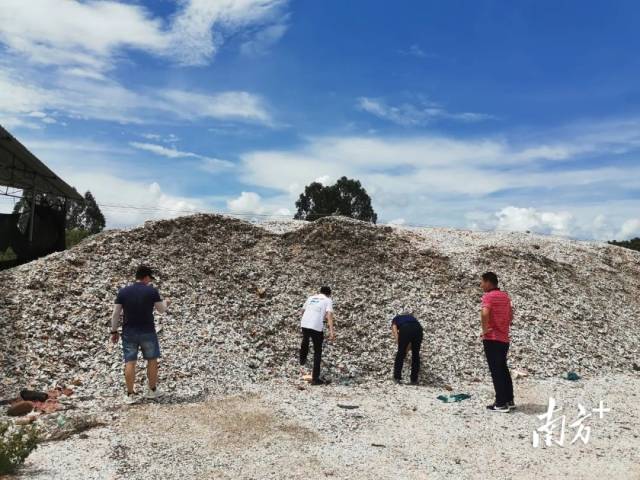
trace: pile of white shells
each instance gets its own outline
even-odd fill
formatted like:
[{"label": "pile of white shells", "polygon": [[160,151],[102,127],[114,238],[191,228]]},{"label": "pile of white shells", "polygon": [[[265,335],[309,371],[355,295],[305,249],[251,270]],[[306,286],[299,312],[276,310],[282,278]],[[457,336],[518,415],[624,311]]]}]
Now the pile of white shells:
[{"label": "pile of white shells", "polygon": [[126,231],[110,230],[88,239],[72,249],[0,273],[0,398],[11,398],[23,387],[44,389],[56,385],[81,385],[80,390],[98,395],[119,392],[123,382],[120,346],[108,347],[110,313],[118,289],[131,281],[137,264],[146,263],[158,270],[156,287],[173,302],[169,312],[157,317],[162,354],[161,381],[164,389],[199,394],[274,377],[298,378],[299,311],[306,298],[324,284],[332,286],[337,322],[337,341],[326,344],[322,373],[335,383],[367,382],[390,378],[394,347],[390,334],[390,318],[404,308],[412,310],[424,326],[422,382],[441,383],[487,375],[479,337],[479,275],[488,270],[495,271],[512,297],[516,313],[510,355],[511,365],[534,376],[555,376],[573,370],[584,376],[613,371],[633,371],[640,351],[640,253],[613,246],[519,233],[466,231],[379,226],[333,217],[313,222],[269,222],[262,226],[218,215],[198,215],[151,223]]}]

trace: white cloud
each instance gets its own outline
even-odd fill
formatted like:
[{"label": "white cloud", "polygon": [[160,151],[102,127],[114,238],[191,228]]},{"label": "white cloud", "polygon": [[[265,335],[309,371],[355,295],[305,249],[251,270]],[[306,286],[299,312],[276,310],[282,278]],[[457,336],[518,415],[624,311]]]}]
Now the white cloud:
[{"label": "white cloud", "polygon": [[265,34],[265,41],[276,40],[285,32],[279,32],[279,25],[285,26],[281,18],[287,17],[283,10],[288,0],[191,0],[181,2],[186,6],[175,18],[172,30],[172,49],[175,56],[180,58],[180,62],[193,65],[205,64],[215,53],[224,40],[224,35],[252,25],[274,25],[275,30]]},{"label": "white cloud", "polygon": [[45,105],[53,100],[51,94],[45,90],[34,85],[24,78],[9,76],[6,71],[0,70],[0,112],[4,114],[27,114],[27,116],[33,112],[38,111]]},{"label": "white cloud", "polygon": [[[287,192],[292,185],[303,186],[322,176],[333,181],[343,175],[368,178],[368,182],[381,190],[396,188],[399,192],[414,193],[427,191],[453,194],[484,195],[512,188],[553,188],[570,186],[581,187],[605,182],[620,183],[628,187],[640,187],[640,166],[632,167],[598,166],[578,168],[574,165],[551,171],[539,166],[545,162],[556,161],[561,150],[566,160],[579,160],[577,153],[583,150],[569,141],[559,141],[552,147],[511,144],[505,140],[489,139],[458,139],[440,136],[390,137],[364,137],[349,136],[310,138],[306,144],[292,150],[258,150],[242,155],[243,179],[248,183]],[[608,145],[592,144],[588,153],[607,152]]]},{"label": "white cloud", "polygon": [[319,183],[323,185],[328,185],[331,177],[328,175],[322,175],[314,180],[314,182]]},{"label": "white cloud", "polygon": [[227,207],[230,212],[236,214],[262,214],[266,211],[263,205],[262,199],[260,195],[254,192],[245,192],[243,191],[239,197],[227,201]]},{"label": "white cloud", "polygon": [[237,197],[227,200],[227,209],[230,214],[241,215],[250,215],[274,217],[292,217],[292,213],[286,206],[289,202],[287,197],[276,197],[265,199],[255,192],[248,192],[244,191]]},{"label": "white cloud", "polygon": [[260,55],[265,53],[284,36],[289,26],[283,21],[282,22],[269,25],[255,33],[252,38],[242,43],[240,50],[243,54],[251,56]]},{"label": "white cloud", "polygon": [[102,70],[110,68],[118,53],[125,49],[136,49],[160,56],[172,57],[178,63],[197,65],[208,63],[228,35],[252,25],[267,27],[271,24],[281,25],[287,0],[180,0],[178,10],[169,22],[155,17],[143,6],[107,0],[100,1],[20,0],[4,0],[0,12],[0,40],[13,52],[35,63],[74,67],[77,74],[95,76]]},{"label": "white cloud", "polygon": [[4,0],[0,13],[0,39],[10,49],[36,63],[64,65],[81,65],[94,70],[106,67],[116,50],[126,47],[158,52],[165,50],[168,46],[169,38],[162,32],[162,21],[151,18],[148,12],[140,6],[128,5],[114,1],[90,2],[47,0],[31,0],[27,2],[20,0]]},{"label": "white cloud", "polygon": [[131,142],[128,144],[137,149],[153,153],[157,155],[173,159],[182,158],[192,158],[200,160],[199,165],[200,170],[210,173],[218,173],[233,168],[233,163],[228,161],[205,156],[191,152],[182,151],[175,148],[157,144],[136,142]]},{"label": "white cloud", "polygon": [[533,208],[521,208],[509,206],[496,213],[498,221],[496,228],[499,230],[518,231],[532,231],[540,233],[549,233],[549,234],[566,236],[570,235],[573,229],[571,225],[574,219],[569,212],[549,212],[539,211]]},{"label": "white cloud", "polygon": [[[638,207],[618,200],[597,206],[581,205],[569,205],[555,209],[545,209],[530,207],[517,207],[512,205],[504,207],[493,213],[475,210],[468,212],[465,216],[468,221],[468,228],[484,230],[527,231],[538,233],[598,240],[627,239],[640,234],[640,219],[629,217]],[[609,213],[597,213],[615,211],[619,215],[613,216]]]},{"label": "white cloud", "polygon": [[145,134],[141,134],[140,136],[148,140],[160,141],[162,140],[162,136],[158,134],[150,133],[143,133]]},{"label": "white cloud", "polygon": [[[164,193],[159,184],[155,183],[148,184],[132,182],[128,182],[123,179],[113,179],[111,185],[121,190],[133,204],[135,208],[120,207],[123,198],[115,199],[115,203],[111,204],[108,193],[93,188],[95,196],[105,202],[101,208],[108,219],[108,228],[117,227],[136,226],[147,220],[165,219],[192,214],[209,210],[199,200],[179,197]],[[105,177],[100,181],[107,181]]]},{"label": "white cloud", "polygon": [[[136,49],[183,64],[198,65],[210,62],[226,36],[252,30],[251,42],[254,50],[277,40],[286,30],[286,0],[179,0],[175,14],[168,19],[156,18],[143,6],[115,1],[5,0],[0,9],[0,45],[6,53],[0,61],[0,119],[5,125],[37,128],[42,125],[22,118],[33,111],[59,110],[61,115],[78,119],[89,119],[130,123],[155,123],[206,120],[241,122],[264,125],[273,125],[272,119],[261,96],[243,91],[207,92],[169,88],[132,90],[110,77],[111,70],[129,49]],[[52,117],[43,123],[54,122]]]},{"label": "white cloud", "polygon": [[123,170],[122,163],[115,162],[116,157],[120,162],[133,152],[126,146],[114,146],[84,139],[23,139],[24,142],[34,154],[43,160],[57,174],[80,192],[91,190],[106,218],[108,227],[124,227],[138,225],[146,220],[153,219],[169,218],[192,213],[216,210],[208,199],[198,198],[167,191],[168,187],[175,186],[175,182],[159,180],[156,170],[138,167],[136,162],[126,162],[126,174],[122,174]]},{"label": "white cloud", "polygon": [[379,118],[404,126],[415,126],[424,125],[437,120],[448,120],[466,122],[476,122],[495,118],[487,114],[468,112],[455,113],[449,112],[436,103],[423,101],[417,104],[405,103],[395,106],[386,104],[383,100],[374,98],[364,97],[357,98],[357,107],[361,110],[371,114]]},{"label": "white cloud", "polygon": [[28,116],[35,111],[47,113],[53,110],[72,118],[114,121],[122,123],[160,123],[170,120],[194,121],[211,119],[268,125],[272,125],[272,119],[264,101],[260,96],[242,91],[231,91],[211,93],[176,90],[166,90],[138,92],[126,88],[116,82],[107,80],[103,81],[57,75],[52,76],[46,89],[24,80],[23,75],[11,70],[0,70],[0,119]]},{"label": "white cloud", "polygon": [[[322,177],[322,182],[329,185],[342,175],[359,179],[370,194],[381,222],[400,217],[411,223],[464,226],[465,213],[480,210],[484,217],[470,220],[476,228],[501,228],[536,231],[587,238],[612,239],[623,222],[633,217],[639,203],[633,200],[615,200],[615,193],[622,188],[640,190],[640,166],[581,165],[582,154],[603,154],[626,147],[625,139],[634,139],[633,134],[623,135],[616,130],[611,136],[601,135],[597,140],[585,141],[587,135],[573,132],[570,139],[548,134],[544,143],[488,138],[459,139],[442,136],[384,137],[360,137],[354,136],[309,138],[305,144],[289,150],[256,150],[241,155],[241,180],[250,185],[277,191],[284,204],[292,205],[304,186]],[[608,198],[592,206],[586,199],[601,196],[608,191]],[[607,215],[607,221],[594,219],[600,215]],[[556,198],[568,198],[563,206]]]},{"label": "white cloud", "polygon": [[435,56],[432,54],[428,54],[417,44],[412,44],[408,49],[404,50],[398,50],[401,55],[418,57],[419,58],[425,58]]},{"label": "white cloud", "polygon": [[169,218],[205,211],[210,211],[211,207],[201,199],[184,197],[167,193],[162,189],[159,183],[152,181],[148,182],[131,180],[106,172],[99,171],[87,172],[69,171],[61,170],[61,176],[70,183],[77,186],[82,186],[82,190],[90,190],[96,199],[107,220],[107,227],[125,227],[138,225],[147,220]]},{"label": "white cloud", "polygon": [[[189,120],[200,118],[210,118],[226,120],[236,120],[267,124],[271,123],[271,118],[266,108],[264,100],[260,97],[243,91],[232,91],[220,93],[214,95],[176,90],[166,90],[158,93],[161,99],[167,102],[167,109],[176,115]],[[160,104],[156,107],[161,108]]]},{"label": "white cloud", "polygon": [[235,167],[233,163],[223,159],[203,157],[198,167],[201,170],[208,173],[217,174],[222,172],[226,172]]},{"label": "white cloud", "polygon": [[174,148],[169,148],[162,145],[147,143],[133,142],[128,143],[135,148],[153,153],[162,156],[169,158],[181,158],[190,157],[201,158],[201,156],[190,152],[183,152],[178,150]]},{"label": "white cloud", "polygon": [[624,222],[617,236],[618,239],[628,239],[634,237],[640,237],[640,218],[634,218],[628,220]]}]

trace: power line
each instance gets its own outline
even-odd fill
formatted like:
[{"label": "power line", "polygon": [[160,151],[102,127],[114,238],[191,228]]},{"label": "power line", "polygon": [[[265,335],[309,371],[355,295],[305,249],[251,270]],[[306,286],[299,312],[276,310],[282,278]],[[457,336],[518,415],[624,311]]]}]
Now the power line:
[{"label": "power line", "polygon": [[[206,214],[245,218],[270,219],[294,220],[292,215],[245,212],[223,212],[212,210],[174,209],[155,206],[145,206],[122,204],[96,203],[102,209],[114,211],[118,210],[123,211],[129,210],[144,213],[168,213],[189,215]],[[482,229],[476,228],[442,227],[428,224],[412,223],[403,223],[401,224],[382,224],[382,225],[402,227],[421,228],[452,228],[456,230],[466,230],[482,232],[501,231],[496,229],[486,228]],[[322,213],[313,214],[314,219],[333,216],[333,213],[320,212]],[[553,234],[535,232],[537,235],[550,236]]]}]

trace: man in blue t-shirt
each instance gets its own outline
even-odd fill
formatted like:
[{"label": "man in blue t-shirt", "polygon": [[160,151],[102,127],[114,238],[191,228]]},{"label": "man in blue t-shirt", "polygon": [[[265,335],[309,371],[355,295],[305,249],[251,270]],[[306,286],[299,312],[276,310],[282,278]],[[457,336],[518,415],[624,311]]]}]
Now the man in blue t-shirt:
[{"label": "man in blue t-shirt", "polygon": [[157,397],[158,358],[160,357],[160,348],[155,328],[153,312],[154,308],[161,313],[165,312],[170,304],[169,300],[162,300],[158,290],[150,284],[154,279],[152,269],[145,265],[140,265],[135,273],[136,282],[119,290],[115,302],[111,323],[111,341],[116,344],[119,336],[118,327],[122,318],[122,342],[125,367],[125,376],[127,391],[126,399],[127,403],[133,403],[137,400],[134,388],[135,372],[138,350],[142,351],[143,357],[147,362],[148,387],[146,397],[152,399]]}]

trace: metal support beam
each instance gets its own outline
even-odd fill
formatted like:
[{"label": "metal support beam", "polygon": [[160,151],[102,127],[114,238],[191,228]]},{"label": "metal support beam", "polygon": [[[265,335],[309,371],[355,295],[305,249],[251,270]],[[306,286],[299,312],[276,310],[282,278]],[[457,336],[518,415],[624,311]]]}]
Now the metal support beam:
[{"label": "metal support beam", "polygon": [[65,250],[67,248],[66,241],[66,236],[67,224],[66,226],[67,218],[67,214],[69,203],[68,199],[65,196],[63,206],[64,223],[64,227],[63,231],[65,232],[64,237],[64,246]]},{"label": "metal support beam", "polygon": [[35,217],[36,195],[36,189],[34,184],[34,186],[32,195],[31,208],[30,218],[29,233],[29,243],[32,243],[33,239],[34,227],[35,221]]}]

